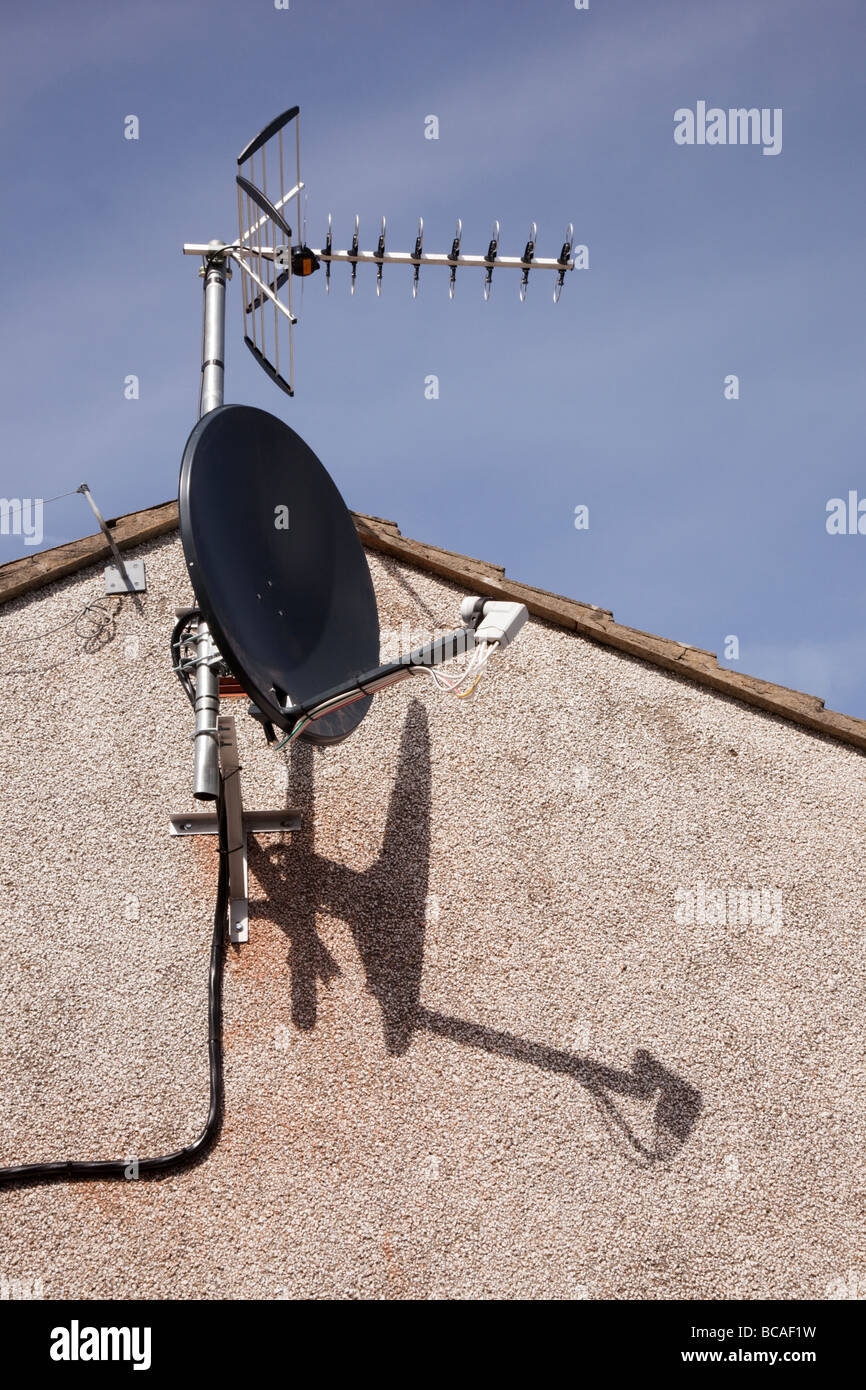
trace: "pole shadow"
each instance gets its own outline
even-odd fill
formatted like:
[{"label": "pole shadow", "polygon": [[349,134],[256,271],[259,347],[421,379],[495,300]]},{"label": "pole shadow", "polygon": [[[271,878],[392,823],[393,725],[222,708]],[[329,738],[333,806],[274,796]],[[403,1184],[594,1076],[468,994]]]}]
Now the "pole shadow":
[{"label": "pole shadow", "polygon": [[[255,868],[269,907],[268,916],[288,936],[292,1024],[311,1031],[316,1025],[319,985],[326,986],[341,970],[315,928],[317,911],[326,911],[347,923],[364,969],[367,983],[381,1010],[386,1051],[396,1056],[406,1053],[416,1033],[427,1032],[469,1047],[573,1078],[590,1093],[610,1131],[624,1139],[631,1156],[646,1166],[669,1159],[690,1139],[702,1107],[701,1093],[644,1049],[636,1050],[630,1071],[612,1068],[591,1059],[427,1009],[420,1000],[424,953],[430,846],[431,762],[426,709],[420,701],[411,701],[405,721],[380,855],[370,869],[353,870],[316,854],[314,833],[313,746],[299,739],[292,745],[288,803],[301,811],[302,829],[293,833],[291,843],[259,846]],[[640,1139],[616,1103],[616,1096],[646,1101],[656,1098],[652,1142]]]}]

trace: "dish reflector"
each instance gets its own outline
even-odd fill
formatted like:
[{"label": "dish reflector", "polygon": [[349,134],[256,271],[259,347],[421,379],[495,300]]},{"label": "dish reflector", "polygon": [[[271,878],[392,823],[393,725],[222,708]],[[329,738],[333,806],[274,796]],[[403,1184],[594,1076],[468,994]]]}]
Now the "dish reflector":
[{"label": "dish reflector", "polygon": [[[179,486],[180,529],[187,565],[198,604],[230,671],[270,723],[288,729],[281,706],[302,703],[379,663],[379,628],[375,597],[366,558],[351,517],[333,480],[301,437],[276,417],[253,407],[230,405],[211,410],[194,428],[184,449]],[[370,705],[371,696],[315,721],[304,736],[320,744],[340,741],[357,727]]]}]

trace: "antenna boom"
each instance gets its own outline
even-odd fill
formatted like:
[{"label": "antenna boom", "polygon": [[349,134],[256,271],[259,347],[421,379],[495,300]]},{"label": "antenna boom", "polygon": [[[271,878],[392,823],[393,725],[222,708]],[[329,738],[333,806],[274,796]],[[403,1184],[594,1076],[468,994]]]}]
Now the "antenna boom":
[{"label": "antenna boom", "polygon": [[[483,255],[461,254],[454,259],[447,253],[426,253],[416,256],[410,252],[385,252],[380,255],[377,251],[334,250],[329,252],[325,249],[311,248],[315,256],[322,262],[334,262],[355,263],[417,265],[464,266],[478,268],[502,268],[526,270],[528,263],[519,257],[496,256],[495,261]],[[552,258],[532,257],[531,269],[551,270],[555,271],[575,269],[575,263],[572,258],[565,262]]]}]

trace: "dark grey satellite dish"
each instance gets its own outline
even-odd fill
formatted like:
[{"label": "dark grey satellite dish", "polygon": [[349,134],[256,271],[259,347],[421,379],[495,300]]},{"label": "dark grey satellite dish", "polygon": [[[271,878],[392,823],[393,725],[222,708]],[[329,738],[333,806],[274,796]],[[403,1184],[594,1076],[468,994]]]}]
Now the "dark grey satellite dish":
[{"label": "dark grey satellite dish", "polygon": [[[379,658],[379,630],[376,603],[368,565],[354,523],[333,480],[307,444],[289,426],[263,410],[241,405],[226,405],[207,413],[192,430],[183,453],[179,491],[180,529],[185,556],[196,599],[224,661],[265,718],[282,729],[290,728],[283,707],[299,704],[376,665]],[[372,700],[368,696],[315,721],[304,735],[319,743],[336,743],[357,728]]]}]

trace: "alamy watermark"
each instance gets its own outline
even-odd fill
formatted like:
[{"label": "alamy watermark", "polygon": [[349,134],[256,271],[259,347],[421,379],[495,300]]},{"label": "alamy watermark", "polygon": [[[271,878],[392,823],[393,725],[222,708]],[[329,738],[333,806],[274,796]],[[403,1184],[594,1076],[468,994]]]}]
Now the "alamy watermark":
[{"label": "alamy watermark", "polygon": [[0,1301],[35,1300],[42,1300],[45,1296],[43,1277],[30,1275],[16,1276],[0,1275]]},{"label": "alamy watermark", "polygon": [[17,498],[0,498],[0,535],[11,535],[22,536],[26,545],[40,545],[43,538],[43,519],[44,503],[43,499]]},{"label": "alamy watermark", "polygon": [[681,925],[747,925],[766,928],[772,935],[781,930],[783,923],[782,890],[775,888],[756,888],[735,886],[715,887],[700,881],[692,888],[677,886],[675,890],[675,921]]},{"label": "alamy watermark", "polygon": [[81,1326],[79,1319],[73,1319],[68,1326],[59,1325],[51,1330],[50,1360],[57,1362],[83,1361],[122,1362],[131,1363],[134,1371],[151,1369],[152,1331],[151,1327],[131,1326]]},{"label": "alamy watermark", "polygon": [[[399,628],[383,628],[380,633],[380,659],[382,664],[400,660],[406,661],[411,654],[421,649],[425,656],[430,656],[429,648],[441,638],[454,635],[446,659],[454,659],[464,655],[471,650],[470,639],[475,639],[470,630],[450,628],[414,629],[405,619]],[[412,664],[428,664],[425,659]]]},{"label": "alamy watermark", "polygon": [[866,1300],[866,1276],[860,1271],[853,1269],[849,1269],[842,1275],[836,1277],[825,1286],[824,1295],[827,1300]]},{"label": "alamy watermark", "polygon": [[827,533],[831,535],[866,535],[866,497],[860,499],[856,490],[850,489],[847,495],[847,500],[842,498],[832,498],[827,501],[826,508],[827,515],[825,525]]},{"label": "alamy watermark", "polygon": [[690,108],[678,108],[674,114],[674,142],[679,145],[762,145],[762,155],[778,155],[782,150],[782,108],[724,108],[708,107],[706,100],[698,100],[694,111]]}]

